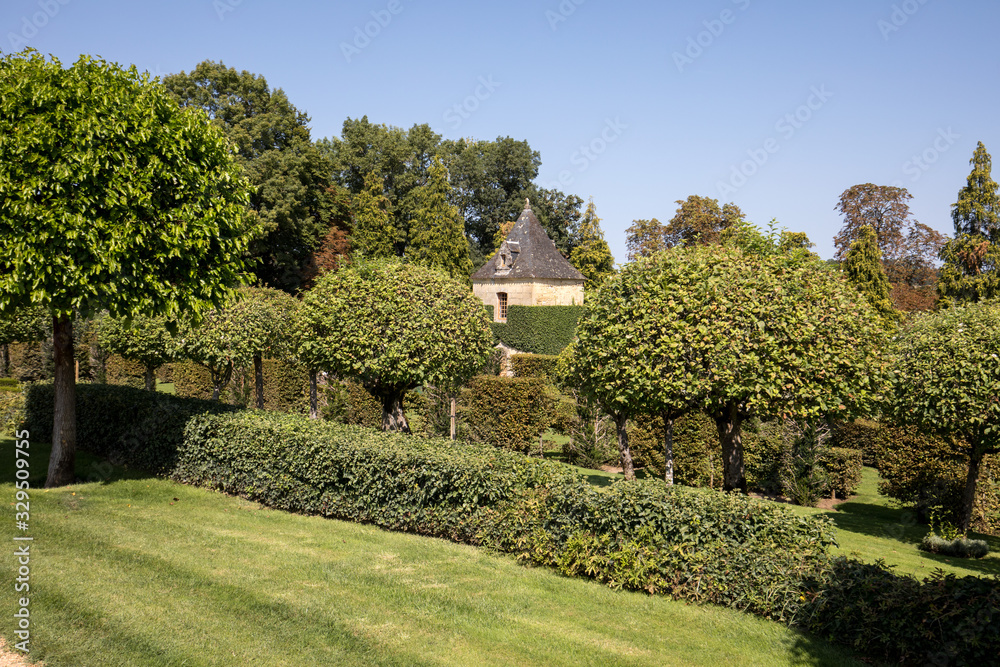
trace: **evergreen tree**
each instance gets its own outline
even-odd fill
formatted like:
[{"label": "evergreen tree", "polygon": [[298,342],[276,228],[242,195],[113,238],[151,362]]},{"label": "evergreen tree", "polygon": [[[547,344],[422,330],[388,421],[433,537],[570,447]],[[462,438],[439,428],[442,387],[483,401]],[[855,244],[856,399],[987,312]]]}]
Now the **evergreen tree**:
[{"label": "evergreen tree", "polygon": [[456,279],[466,280],[473,272],[473,265],[469,253],[469,246],[464,233],[464,221],[457,207],[448,202],[453,190],[448,179],[448,171],[439,158],[434,159],[429,169],[427,183],[415,189],[414,194],[415,204],[411,226],[411,236],[407,249],[407,254],[413,263],[441,271]]},{"label": "evergreen tree", "polygon": [[879,315],[884,325],[890,327],[899,322],[899,315],[894,308],[890,297],[891,287],[881,263],[881,253],[878,246],[877,234],[871,226],[865,226],[860,229],[857,239],[852,243],[843,263],[843,269],[847,280],[858,288]]},{"label": "evergreen tree", "polygon": [[955,227],[956,238],[964,234],[984,236],[995,244],[1000,243],[1000,199],[997,194],[998,184],[991,178],[991,158],[982,142],[979,142],[970,163],[974,166],[968,178],[966,187],[959,191],[958,200],[952,207],[952,216]]},{"label": "evergreen tree", "polygon": [[367,259],[393,257],[396,233],[391,214],[388,209],[390,203],[383,193],[382,179],[376,172],[369,172],[364,178],[364,187],[355,198],[355,218],[351,244],[354,253]]},{"label": "evergreen tree", "polygon": [[582,273],[587,279],[586,288],[591,289],[597,289],[605,279],[614,273],[614,258],[606,241],[600,225],[600,219],[596,213],[596,208],[591,197],[576,231],[576,242],[569,259],[570,263]]}]

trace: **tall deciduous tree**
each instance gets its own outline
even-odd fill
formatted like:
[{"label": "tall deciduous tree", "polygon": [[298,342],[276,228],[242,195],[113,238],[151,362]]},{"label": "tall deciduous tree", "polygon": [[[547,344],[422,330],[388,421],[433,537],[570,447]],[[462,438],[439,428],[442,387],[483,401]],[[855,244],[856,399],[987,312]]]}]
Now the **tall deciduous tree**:
[{"label": "tall deciduous tree", "polygon": [[58,486],[73,482],[75,454],[75,389],[72,320],[75,312],[85,317],[105,308],[115,317],[158,315],[174,318],[221,302],[242,278],[244,257],[250,238],[246,214],[250,188],[234,162],[226,138],[201,112],[180,109],[164,89],[136,71],[85,56],[69,67],[30,51],[0,58],[0,313],[32,304],[46,309],[54,320],[55,410],[52,450],[46,486]]},{"label": "tall deciduous tree", "polygon": [[575,246],[570,255],[569,262],[587,278],[586,287],[591,290],[596,290],[608,277],[614,273],[614,258],[606,241],[600,224],[601,220],[597,215],[593,199],[590,199],[582,218],[575,232]]},{"label": "tall deciduous tree", "polygon": [[350,239],[352,250],[357,256],[369,259],[386,258],[395,255],[396,231],[389,208],[389,202],[383,193],[383,185],[381,175],[371,171],[365,178],[365,187],[355,198],[353,231]]},{"label": "tall deciduous tree", "polygon": [[141,315],[127,318],[104,315],[96,319],[95,326],[98,345],[105,351],[142,364],[145,370],[145,389],[155,392],[156,386],[155,372],[158,367],[174,359],[178,351],[178,344],[169,331],[166,318]]},{"label": "tall deciduous tree", "polygon": [[304,295],[297,326],[299,337],[298,357],[311,368],[331,371],[340,376],[356,378],[383,404],[382,430],[409,432],[409,427],[402,407],[406,391],[428,384],[449,386],[469,378],[483,366],[492,347],[492,334],[485,308],[466,286],[435,271],[415,265],[387,262],[359,262],[338,271],[320,276],[315,287]]},{"label": "tall deciduous tree", "polygon": [[632,225],[626,230],[626,245],[629,261],[634,261],[642,257],[647,257],[670,247],[667,237],[666,227],[655,218],[634,220]]},{"label": "tall deciduous tree", "polygon": [[469,253],[469,247],[464,231],[464,222],[457,208],[448,202],[452,189],[448,181],[448,171],[439,159],[435,158],[429,170],[427,183],[414,190],[414,208],[410,239],[407,252],[408,259],[417,264],[441,271],[456,279],[467,280],[473,271],[473,265]]},{"label": "tall deciduous tree", "polygon": [[254,242],[250,252],[260,261],[254,269],[258,278],[267,284],[290,292],[301,287],[311,254],[333,227],[341,222],[329,189],[331,182],[331,164],[310,140],[309,117],[294,106],[280,88],[271,89],[263,76],[225,66],[222,62],[204,61],[189,73],[182,72],[164,77],[163,83],[182,106],[202,109],[233,143],[240,163],[253,186],[250,205],[260,221],[262,237]]},{"label": "tall deciduous tree", "polygon": [[956,307],[919,316],[903,329],[893,368],[889,407],[889,414],[897,423],[910,424],[948,436],[960,436],[967,444],[968,468],[960,516],[961,529],[966,532],[970,525],[981,463],[985,454],[1000,453],[1000,350],[1000,306],[994,301]]},{"label": "tall deciduous tree", "polygon": [[882,266],[875,231],[868,225],[861,229],[858,237],[851,245],[842,265],[847,280],[859,290],[877,313],[886,327],[892,328],[899,322],[899,315],[893,306],[890,296],[891,286]]},{"label": "tall deciduous tree", "polygon": [[686,200],[675,201],[679,206],[673,218],[669,221],[664,230],[664,236],[667,246],[701,244],[715,244],[719,242],[722,232],[744,218],[743,212],[733,203],[728,203],[720,207],[718,200],[691,194]]},{"label": "tall deciduous tree", "polygon": [[851,245],[858,237],[862,228],[866,226],[870,227],[875,231],[882,258],[894,258],[912,222],[908,201],[913,197],[905,188],[890,186],[880,186],[868,183],[853,186],[844,191],[835,207],[844,217],[844,225],[834,239],[835,249],[835,259],[842,260],[849,250]]}]

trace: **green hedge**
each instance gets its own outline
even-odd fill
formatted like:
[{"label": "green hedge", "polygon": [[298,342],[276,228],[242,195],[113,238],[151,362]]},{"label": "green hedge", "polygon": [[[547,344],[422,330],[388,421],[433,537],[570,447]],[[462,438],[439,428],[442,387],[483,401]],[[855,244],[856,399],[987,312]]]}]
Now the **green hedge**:
[{"label": "green hedge", "polygon": [[857,419],[853,421],[841,423],[834,428],[831,434],[831,444],[836,447],[858,450],[863,453],[863,465],[878,468],[879,430],[880,426],[877,422],[865,419]]},{"label": "green hedge", "polygon": [[525,353],[548,355],[558,355],[573,339],[578,321],[584,311],[584,306],[523,306],[513,305],[508,307],[506,323],[491,322],[491,326],[497,339],[509,347]]},{"label": "green hedge", "polygon": [[[284,360],[262,359],[262,368],[264,383],[264,409],[269,410],[302,414],[309,414],[309,372],[305,366]],[[254,379],[252,366],[246,370],[251,389],[251,401],[255,400],[253,392]]]},{"label": "green hedge", "polygon": [[829,447],[822,457],[822,464],[829,477],[830,492],[841,498],[845,499],[855,494],[861,482],[863,466],[863,454],[860,450],[837,447]]},{"label": "green hedge", "polygon": [[[193,415],[208,413],[224,413],[236,410],[232,406],[118,385],[79,384],[76,388],[77,444],[79,448],[106,458],[114,463],[136,467],[158,474],[166,474],[173,469],[175,456],[182,443],[184,426]],[[52,384],[35,384],[26,389],[25,421],[33,439],[51,441],[54,416],[54,393]]]},{"label": "green hedge", "polygon": [[142,363],[126,359],[118,355],[110,355],[106,362],[105,378],[108,384],[123,385],[141,389],[145,387],[145,367]]},{"label": "green hedge", "polygon": [[551,425],[554,405],[543,378],[532,377],[514,378],[487,376],[475,376],[463,390],[459,403],[466,436],[473,441],[519,452],[538,452],[538,437]]},{"label": "green hedge", "polygon": [[210,400],[213,393],[213,386],[210,372],[204,367],[190,360],[185,360],[172,363],[172,374],[176,395],[183,397]]},{"label": "green hedge", "polygon": [[555,370],[559,357],[555,355],[513,354],[510,358],[510,363],[515,377],[540,377],[552,381],[555,376]]}]

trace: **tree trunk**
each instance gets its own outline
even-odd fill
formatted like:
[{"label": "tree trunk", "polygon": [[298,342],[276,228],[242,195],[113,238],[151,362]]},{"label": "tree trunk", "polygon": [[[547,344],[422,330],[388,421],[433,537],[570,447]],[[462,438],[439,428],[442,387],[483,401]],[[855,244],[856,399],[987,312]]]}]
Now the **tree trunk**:
[{"label": "tree trunk", "polygon": [[970,456],[969,467],[965,486],[962,497],[962,505],[960,519],[960,528],[963,533],[967,533],[970,527],[974,508],[976,489],[983,455],[973,444]]},{"label": "tree trunk", "polygon": [[453,442],[456,438],[456,429],[457,407],[457,399],[454,397],[450,397],[450,438]]},{"label": "tree trunk", "polygon": [[736,407],[731,405],[725,407],[715,415],[715,419],[722,451],[723,490],[728,491],[738,490],[744,494],[748,491],[745,476],[743,450],[741,438],[741,429],[742,417]]},{"label": "tree trunk", "polygon": [[228,384],[231,380],[233,369],[231,361],[225,366],[223,370],[216,370],[210,369],[213,383],[212,401],[220,401],[221,392]]},{"label": "tree trunk", "polygon": [[156,391],[156,385],[155,368],[151,366],[147,366],[145,369],[145,389],[149,391]]},{"label": "tree trunk", "polygon": [[664,447],[665,469],[665,480],[668,485],[673,485],[674,481],[673,442],[673,430],[674,420],[665,413],[662,416],[664,424]]},{"label": "tree trunk", "polygon": [[54,357],[54,419],[52,437],[52,446],[45,487],[49,488],[72,484],[75,478],[76,420],[76,403],[74,375],[74,359],[72,320],[69,316],[54,317],[53,353]]},{"label": "tree trunk", "polygon": [[626,426],[627,426],[627,417],[615,415],[614,419],[617,431],[618,443],[625,480],[636,480],[635,475]]},{"label": "tree trunk", "polygon": [[[256,408],[260,409],[264,409],[264,385],[262,363],[262,357],[260,353],[255,353],[253,358],[255,382]],[[311,411],[312,413],[312,405],[315,401],[312,400],[312,394],[315,390],[315,371],[310,371]]]},{"label": "tree trunk", "polygon": [[309,415],[310,419],[319,419],[318,394],[318,373],[314,370],[309,370]]},{"label": "tree trunk", "polygon": [[383,408],[382,431],[411,433],[403,408],[403,402],[405,390],[377,387],[373,392],[380,400]]}]

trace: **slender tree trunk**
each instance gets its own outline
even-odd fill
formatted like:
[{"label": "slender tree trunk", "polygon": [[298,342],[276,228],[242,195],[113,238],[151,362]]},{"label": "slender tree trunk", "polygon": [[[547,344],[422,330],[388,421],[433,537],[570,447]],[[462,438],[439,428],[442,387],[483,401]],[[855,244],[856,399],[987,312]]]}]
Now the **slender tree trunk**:
[{"label": "slender tree trunk", "polygon": [[52,437],[52,446],[45,487],[50,488],[71,484],[75,478],[76,414],[72,320],[69,316],[54,317],[53,353],[54,357],[54,419]]},{"label": "slender tree trunk", "polygon": [[382,427],[383,431],[411,433],[403,408],[403,402],[405,394],[405,390],[378,387],[373,392],[381,401],[383,409]]},{"label": "slender tree trunk", "polygon": [[665,480],[668,485],[673,485],[674,481],[673,429],[674,419],[669,417],[667,413],[663,413],[662,417],[664,424],[664,447],[665,469]]},{"label": "slender tree trunk", "polygon": [[146,366],[145,371],[145,389],[149,391],[156,391],[156,386],[155,367],[150,366]]},{"label": "slender tree trunk", "polygon": [[965,534],[969,529],[971,524],[974,507],[977,483],[983,455],[975,445],[971,445],[970,463],[965,486],[962,497],[962,506],[960,520],[960,528]]},{"label": "slender tree trunk", "polygon": [[[253,358],[255,382],[256,408],[260,409],[264,409],[264,384],[262,364],[262,357],[260,353],[255,353]],[[315,388],[315,371],[310,371],[311,393]]]},{"label": "slender tree trunk", "polygon": [[618,443],[625,480],[636,480],[627,431],[627,417],[616,415],[614,417],[617,433]]},{"label": "slender tree trunk", "polygon": [[456,438],[456,430],[457,408],[457,399],[454,397],[450,397],[450,438],[453,442]]},{"label": "slender tree trunk", "polygon": [[742,419],[736,406],[728,405],[715,415],[715,419],[722,450],[723,490],[728,491],[738,490],[745,494],[747,490],[747,485],[745,477],[743,450],[741,438],[741,427]]},{"label": "slender tree trunk", "polygon": [[309,415],[310,419],[319,419],[318,394],[318,374],[316,370],[309,370]]},{"label": "slender tree trunk", "polygon": [[231,361],[221,370],[217,370],[210,369],[213,382],[213,391],[211,400],[216,401],[220,401],[221,392],[229,383],[232,377],[233,367]]}]

